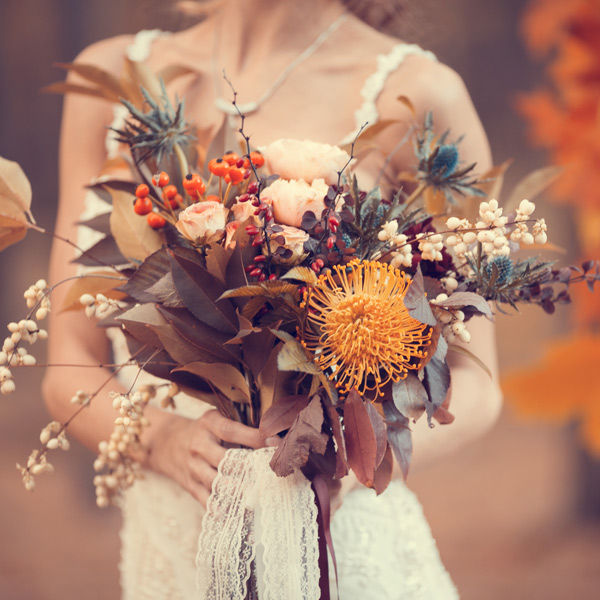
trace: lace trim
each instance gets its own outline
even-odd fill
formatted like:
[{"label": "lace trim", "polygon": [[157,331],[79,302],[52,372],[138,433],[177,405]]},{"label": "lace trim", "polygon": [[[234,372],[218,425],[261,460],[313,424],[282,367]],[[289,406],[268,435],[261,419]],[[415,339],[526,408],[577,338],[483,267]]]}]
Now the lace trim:
[{"label": "lace trim", "polygon": [[345,137],[341,144],[352,143],[360,129],[367,122],[371,124],[377,122],[379,115],[376,105],[376,101],[381,93],[390,74],[395,71],[409,55],[421,55],[435,61],[437,59],[433,53],[423,49],[415,44],[399,44],[394,47],[390,53],[378,55],[377,60],[377,70],[367,78],[360,93],[364,103],[355,111],[355,130]]},{"label": "lace trim", "polygon": [[[198,543],[197,568],[197,598],[203,600],[245,600],[249,585],[252,594],[260,600],[318,600],[320,594],[319,583],[317,511],[310,483],[299,471],[286,478],[278,478],[268,465],[273,453],[272,447],[259,450],[229,450],[220,465],[207,506]],[[254,576],[250,582],[253,562],[255,566]]]}]

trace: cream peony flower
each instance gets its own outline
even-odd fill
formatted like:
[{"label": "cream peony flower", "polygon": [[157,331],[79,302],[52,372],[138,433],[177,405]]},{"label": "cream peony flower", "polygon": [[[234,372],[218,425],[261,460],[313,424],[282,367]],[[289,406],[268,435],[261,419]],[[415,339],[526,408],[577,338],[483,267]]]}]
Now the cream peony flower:
[{"label": "cream peony flower", "polygon": [[220,202],[212,201],[204,201],[193,204],[180,213],[176,226],[179,231],[184,237],[193,242],[203,241],[225,228],[229,211]]},{"label": "cream peony flower", "polygon": [[275,223],[296,227],[300,227],[304,213],[309,210],[314,212],[319,219],[325,206],[324,200],[329,187],[323,179],[316,179],[310,184],[303,180],[290,180],[278,179],[265,189],[264,196],[272,203]]},{"label": "cream peony flower", "polygon": [[252,217],[253,221],[258,222],[258,219],[255,215],[256,208],[251,202],[247,201],[248,202],[237,202],[230,208],[233,213],[235,221],[243,222]]},{"label": "cream peony flower", "polygon": [[319,179],[323,180],[329,185],[337,184],[338,178],[338,173],[346,164],[351,157],[339,147],[307,140],[302,141],[293,139],[280,139],[260,149],[265,159],[266,166],[271,173],[279,175],[282,179],[295,180],[304,180],[309,183]]}]

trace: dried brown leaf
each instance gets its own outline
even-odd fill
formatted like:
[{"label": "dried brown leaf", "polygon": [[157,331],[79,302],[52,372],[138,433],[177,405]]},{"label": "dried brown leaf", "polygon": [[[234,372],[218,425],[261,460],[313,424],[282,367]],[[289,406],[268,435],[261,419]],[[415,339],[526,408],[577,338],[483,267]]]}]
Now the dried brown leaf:
[{"label": "dried brown leaf", "polygon": [[304,283],[312,285],[317,282],[317,276],[315,272],[311,269],[307,267],[302,267],[298,266],[293,268],[282,276],[281,279],[292,279],[304,282]]},{"label": "dried brown leaf", "polygon": [[250,391],[247,383],[242,373],[236,368],[228,364],[222,363],[214,363],[192,362],[174,370],[177,371],[184,371],[192,373],[207,381],[221,392],[228,398],[234,402],[246,404],[250,402]]},{"label": "dried brown leaf", "polygon": [[72,93],[91,96],[104,99],[116,103],[119,101],[119,97],[106,88],[96,88],[83,85],[74,84],[69,82],[56,82],[43,87],[40,91],[44,93],[63,94]]},{"label": "dried brown leaf", "polygon": [[28,179],[18,163],[0,157],[0,251],[23,238],[27,230],[28,218],[35,223],[30,211],[32,193],[30,184]]},{"label": "dried brown leaf", "polygon": [[284,342],[279,353],[277,363],[279,369],[283,371],[295,371],[318,375],[320,372],[319,368],[310,360],[307,357],[303,347],[296,339],[292,338]]},{"label": "dried brown leaf", "polygon": [[150,255],[161,248],[163,244],[163,236],[157,231],[148,226],[146,219],[141,217],[134,212],[132,204],[132,197],[126,192],[108,188],[112,198],[113,207],[110,218],[111,232],[122,254],[129,259],[143,261]]},{"label": "dried brown leaf", "polygon": [[299,413],[308,405],[310,398],[306,395],[285,396],[277,399],[268,410],[264,412],[261,418],[259,429],[264,438],[276,435],[290,428]]},{"label": "dried brown leaf", "polygon": [[62,68],[70,72],[74,73],[98,86],[98,88],[105,90],[115,96],[117,99],[124,96],[124,91],[118,79],[112,74],[94,65],[78,63],[57,63],[55,66]]},{"label": "dried brown leaf", "polygon": [[344,428],[348,461],[348,465],[353,471],[360,482],[367,487],[373,487],[374,483],[375,470],[377,466],[378,443],[365,402],[355,389],[352,389],[346,399],[344,406]]},{"label": "dried brown leaf", "polygon": [[375,471],[374,484],[373,486],[377,495],[381,494],[388,486],[392,479],[393,471],[393,455],[392,450],[388,442],[386,440],[386,449],[382,461]]},{"label": "dried brown leaf", "polygon": [[120,300],[126,297],[126,294],[114,289],[124,282],[126,278],[117,274],[113,271],[95,271],[91,272],[87,272],[72,282],[65,296],[61,309],[61,311],[83,310],[83,306],[79,300],[82,295],[88,293],[93,295],[102,294],[110,299]]},{"label": "dried brown leaf", "polygon": [[315,395],[307,406],[297,415],[288,432],[276,450],[270,463],[271,467],[276,474],[283,477],[290,475],[296,470],[304,466],[308,460],[310,453],[322,454],[326,451],[328,436],[321,432],[324,417],[321,402],[319,395]]},{"label": "dried brown leaf", "polygon": [[516,184],[504,205],[504,212],[507,213],[511,212],[517,208],[523,199],[531,200],[552,185],[560,176],[564,169],[557,166],[550,166],[535,170],[527,175]]}]

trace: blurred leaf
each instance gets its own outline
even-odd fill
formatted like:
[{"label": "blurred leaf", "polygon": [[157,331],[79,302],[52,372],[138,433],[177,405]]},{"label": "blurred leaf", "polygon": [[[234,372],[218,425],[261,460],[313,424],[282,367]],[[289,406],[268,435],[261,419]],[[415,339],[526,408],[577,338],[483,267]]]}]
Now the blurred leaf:
[{"label": "blurred leaf", "polygon": [[125,192],[110,189],[113,207],[110,217],[111,232],[121,253],[130,260],[142,261],[162,247],[164,240],[160,233],[149,226],[145,218],[141,217],[134,212],[133,207],[132,196]]},{"label": "blurred leaf", "polygon": [[381,462],[375,471],[374,482],[373,486],[377,495],[381,494],[389,485],[392,479],[393,471],[393,456],[391,447],[387,440],[385,440],[385,452]]},{"label": "blurred leaf", "polygon": [[90,96],[107,100],[114,103],[119,103],[120,97],[106,89],[98,87],[90,87],[83,85],[74,84],[69,82],[56,82],[43,87],[39,90],[43,93],[63,94],[72,93]]},{"label": "blurred leaf", "polygon": [[56,63],[55,66],[62,68],[70,72],[74,73],[96,85],[105,93],[111,95],[111,98],[118,102],[120,98],[125,97],[126,94],[118,79],[111,73],[93,65],[78,63]]},{"label": "blurred leaf", "polygon": [[416,111],[414,106],[412,102],[407,96],[403,95],[398,95],[397,100],[403,104],[411,113],[413,117],[416,117]]},{"label": "blurred leaf", "polygon": [[552,185],[560,176],[564,170],[562,167],[552,166],[538,169],[530,173],[517,183],[504,205],[504,213],[507,214],[515,210],[523,199],[533,200],[538,195]]},{"label": "blurred leaf", "polygon": [[486,374],[492,379],[492,373],[484,362],[477,356],[469,350],[461,345],[455,344],[448,344],[448,350],[466,356],[475,362],[479,366],[483,369]]},{"label": "blurred leaf", "polygon": [[426,404],[427,420],[430,427],[432,426],[431,419],[437,408],[441,406],[445,400],[450,386],[451,377],[449,368],[446,362],[438,359],[434,357],[424,369],[424,385],[428,393],[428,401]]},{"label": "blurred leaf", "polygon": [[287,476],[305,465],[311,452],[318,454],[324,454],[327,446],[328,436],[321,432],[324,416],[320,396],[316,393],[307,406],[297,415],[288,432],[276,450],[269,465],[278,476]]},{"label": "blurred leaf", "polygon": [[246,404],[250,402],[250,391],[247,383],[242,373],[236,368],[228,364],[218,363],[192,362],[174,370],[190,372],[208,381],[223,393],[225,397],[234,402]]},{"label": "blurred leaf", "polygon": [[372,423],[363,399],[353,387],[344,402],[344,427],[348,464],[355,474],[360,483],[368,487],[373,487],[375,471],[377,465],[378,443]]},{"label": "blurred leaf", "polygon": [[412,454],[412,437],[409,425],[409,419],[404,415],[400,413],[392,401],[385,401],[382,403],[387,425],[387,437],[405,480],[409,470]]},{"label": "blurred leaf", "polygon": [[[385,119],[377,121],[377,122],[367,126],[359,135],[354,145],[354,153],[356,154],[361,152],[366,149],[371,147],[374,138],[390,126],[396,124],[401,123],[401,121],[396,119]],[[350,155],[352,148],[352,143],[348,143],[340,147]]]},{"label": "blurred leaf", "polygon": [[90,219],[84,221],[80,221],[76,224],[82,225],[99,232],[106,236],[110,234],[110,212],[106,212],[98,215]]},{"label": "blurred leaf", "polygon": [[60,311],[83,310],[83,306],[79,300],[82,295],[88,293],[93,295],[102,294],[108,298],[116,300],[123,300],[127,295],[115,289],[125,278],[112,271],[95,271],[88,272],[72,282],[64,298]]},{"label": "blurred leaf", "polygon": [[33,216],[30,211],[32,194],[30,184],[28,179],[18,163],[0,157],[0,251],[24,238],[27,232],[28,218],[35,224]]}]

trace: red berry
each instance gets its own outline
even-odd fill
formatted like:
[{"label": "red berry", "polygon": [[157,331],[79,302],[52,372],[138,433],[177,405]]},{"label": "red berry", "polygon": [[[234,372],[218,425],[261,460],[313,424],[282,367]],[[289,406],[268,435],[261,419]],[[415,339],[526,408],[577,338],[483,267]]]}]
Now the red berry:
[{"label": "red berry", "polygon": [[150,212],[147,216],[148,225],[154,229],[161,229],[166,225],[166,221],[164,217],[155,212]]},{"label": "red berry", "polygon": [[263,155],[258,151],[254,151],[250,153],[250,159],[255,166],[256,167],[260,167],[264,164],[265,160]]},{"label": "red berry", "polygon": [[147,197],[138,197],[135,202],[134,207],[134,212],[141,216],[149,214],[152,210],[152,204],[151,200]]},{"label": "red berry", "polygon": [[321,258],[317,258],[314,262],[318,265],[319,268],[323,268],[324,266],[324,262]]},{"label": "red berry", "polygon": [[263,273],[258,277],[258,281],[261,282],[265,281],[266,280],[266,276],[265,273]]},{"label": "red berry", "polygon": [[266,256],[264,255],[256,255],[258,256],[254,257],[254,261],[257,263],[264,263],[266,260]]},{"label": "red berry", "polygon": [[209,162],[208,167],[210,172],[214,175],[218,177],[224,177],[228,172],[230,167],[228,163],[221,158],[213,159]]},{"label": "red berry", "polygon": [[245,202],[249,200],[250,199],[250,195],[246,193],[243,194],[237,197],[237,201],[240,202]]},{"label": "red berry", "polygon": [[252,225],[247,225],[245,228],[246,232],[250,235],[256,235],[259,233],[259,229],[256,226]]},{"label": "red berry", "polygon": [[274,274],[269,275],[268,279],[269,281],[273,281],[277,279],[277,275],[273,273]]},{"label": "red berry", "polygon": [[333,248],[334,242],[335,244],[336,239],[334,236],[330,236],[329,238],[328,236],[327,242],[326,244],[328,249],[329,249]]},{"label": "red berry", "polygon": [[254,247],[262,245],[263,241],[262,236],[258,236],[253,240],[252,245]]},{"label": "red berry", "polygon": [[247,192],[250,194],[256,194],[258,191],[258,186],[257,182],[250,182],[247,188]]},{"label": "red berry", "polygon": [[169,200],[173,199],[178,193],[176,186],[172,185],[168,185],[164,187],[163,192],[163,198]]},{"label": "red berry", "polygon": [[336,227],[340,225],[340,221],[333,215],[329,217],[329,224]]},{"label": "red berry", "polygon": [[243,159],[240,159],[236,162],[235,166],[239,169],[240,169],[245,166],[245,162],[247,162]]},{"label": "red berry", "polygon": [[251,271],[250,271],[249,275],[253,277],[254,277],[258,276],[262,274],[262,269],[257,267]]},{"label": "red berry", "polygon": [[229,166],[234,166],[240,159],[239,155],[234,152],[228,152],[221,158],[226,162],[227,162]]},{"label": "red berry", "polygon": [[252,271],[256,268],[256,265],[253,263],[245,267],[245,271],[246,273],[250,273]]},{"label": "red berry", "polygon": [[162,171],[160,173],[156,174],[152,177],[152,180],[153,184],[161,188],[169,184],[170,179],[168,174],[166,172]]},{"label": "red berry", "polygon": [[136,198],[144,198],[148,196],[150,191],[148,185],[146,184],[139,184],[136,189],[135,194]]},{"label": "red berry", "polygon": [[260,206],[261,203],[259,198],[258,197],[254,197],[251,202],[253,206],[257,207]]}]

